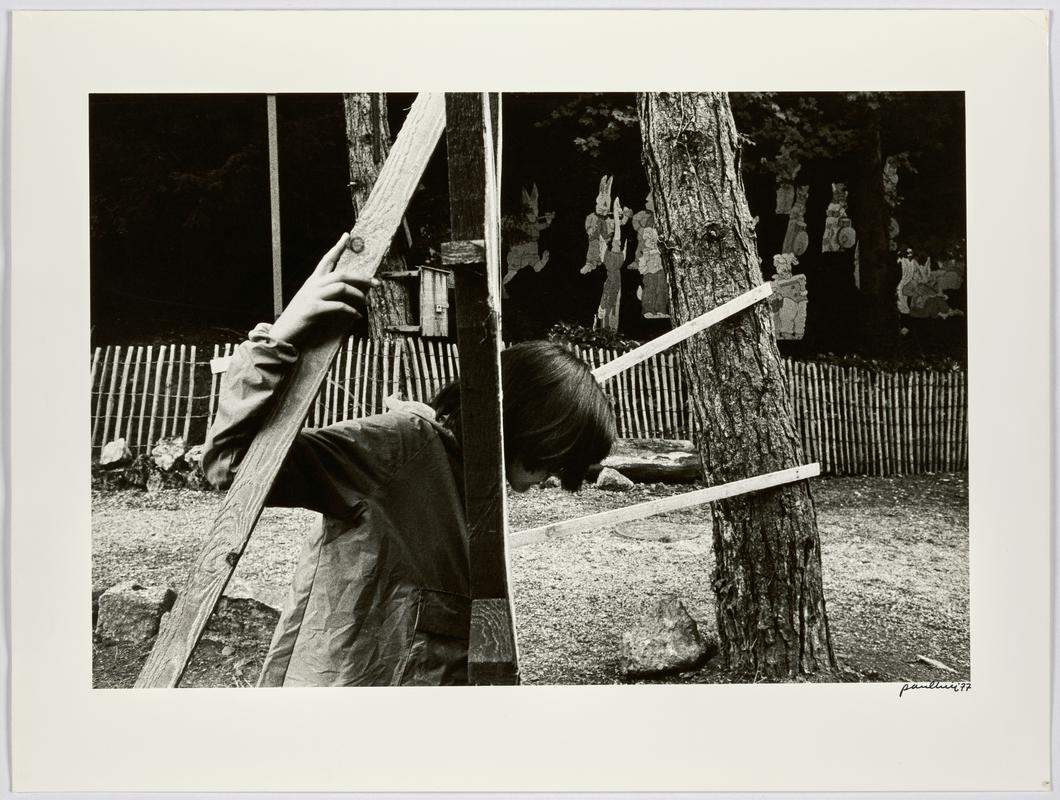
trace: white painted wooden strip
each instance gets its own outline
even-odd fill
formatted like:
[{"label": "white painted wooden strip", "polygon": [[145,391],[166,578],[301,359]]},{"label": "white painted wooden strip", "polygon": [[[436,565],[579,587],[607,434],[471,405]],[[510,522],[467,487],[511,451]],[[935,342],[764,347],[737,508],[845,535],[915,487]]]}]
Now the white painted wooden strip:
[{"label": "white painted wooden strip", "polygon": [[593,373],[598,381],[602,382],[695,334],[712,326],[732,315],[756,303],[772,294],[772,282],[764,282],[755,288],[644,344],[595,369]]},{"label": "white painted wooden strip", "polygon": [[817,462],[672,496],[537,527],[511,534],[509,547],[519,547],[540,542],[553,536],[585,532],[608,526],[627,522],[773,487],[817,476],[820,472],[820,464]]}]

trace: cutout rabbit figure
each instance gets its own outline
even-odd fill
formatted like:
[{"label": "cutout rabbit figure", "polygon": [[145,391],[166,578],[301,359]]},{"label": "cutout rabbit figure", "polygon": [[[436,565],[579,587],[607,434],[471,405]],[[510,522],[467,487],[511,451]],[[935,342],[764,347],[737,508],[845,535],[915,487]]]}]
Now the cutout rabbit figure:
[{"label": "cutout rabbit figure", "polygon": [[555,216],[554,212],[539,213],[538,209],[539,197],[538,188],[535,182],[529,192],[525,189],[522,190],[522,209],[520,215],[505,218],[505,232],[509,240],[513,242],[508,251],[506,262],[506,271],[502,283],[503,298],[508,296],[506,286],[522,268],[530,267],[536,272],[540,272],[548,262],[550,254],[547,250],[539,254],[539,233],[551,225]]}]

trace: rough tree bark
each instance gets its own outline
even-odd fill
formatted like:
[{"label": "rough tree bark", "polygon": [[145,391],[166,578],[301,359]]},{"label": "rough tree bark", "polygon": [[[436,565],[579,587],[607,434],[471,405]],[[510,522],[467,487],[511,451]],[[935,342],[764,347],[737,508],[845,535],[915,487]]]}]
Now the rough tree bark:
[{"label": "rough tree bark", "polygon": [[[387,118],[385,94],[356,93],[344,95],[345,119],[348,150],[351,197],[355,216],[363,208],[389,151],[390,131]],[[382,279],[382,285],[368,294],[368,316],[370,336],[383,339],[394,326],[412,325],[411,304],[407,282],[400,280],[388,280],[385,276],[387,272],[403,271],[406,267],[402,258],[387,254],[376,275]]]},{"label": "rough tree bark", "polygon": [[[740,174],[737,134],[726,93],[651,93],[638,96],[644,162],[654,199],[659,242],[669,281],[673,323],[679,325],[754,287],[762,280],[753,227]],[[721,648],[729,668],[742,675],[772,679],[837,670],[826,615],[815,508],[808,483],[801,482],[712,504],[715,568],[712,578]],[[803,464],[803,454],[786,393],[768,305],[762,303],[683,343],[680,355],[699,427],[699,447],[707,484],[716,484]]]}]

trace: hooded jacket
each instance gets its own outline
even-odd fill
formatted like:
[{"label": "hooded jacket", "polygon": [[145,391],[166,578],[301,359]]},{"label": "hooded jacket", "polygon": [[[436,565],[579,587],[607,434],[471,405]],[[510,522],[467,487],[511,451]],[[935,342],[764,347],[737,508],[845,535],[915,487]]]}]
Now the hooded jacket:
[{"label": "hooded jacket", "polygon": [[[307,536],[259,681],[260,686],[440,685],[466,683],[467,645],[470,622],[469,570],[460,446],[451,432],[435,421],[433,410],[424,404],[396,402],[387,413],[298,433],[267,500],[267,505],[304,507],[322,513],[322,523]],[[235,351],[223,378],[217,413],[204,445],[203,468],[211,483],[221,489],[230,485],[246,450],[269,411],[275,393],[299,356],[293,345],[270,338],[267,325],[259,325]]]}]

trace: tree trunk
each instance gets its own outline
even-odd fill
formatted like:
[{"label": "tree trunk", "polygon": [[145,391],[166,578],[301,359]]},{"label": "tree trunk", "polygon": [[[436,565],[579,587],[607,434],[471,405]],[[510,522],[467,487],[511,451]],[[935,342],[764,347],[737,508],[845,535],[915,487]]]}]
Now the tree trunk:
[{"label": "tree trunk", "polygon": [[[366,202],[389,151],[390,133],[386,110],[385,94],[343,94],[350,173],[350,188],[355,217]],[[405,270],[404,259],[387,254],[377,273],[383,284],[368,294],[368,315],[370,334],[373,338],[384,338],[394,326],[412,324],[411,304],[407,282],[400,280],[388,280],[385,273]]]},{"label": "tree trunk", "polygon": [[883,161],[881,149],[879,109],[870,109],[864,153],[859,160],[861,171],[851,199],[851,211],[858,234],[862,341],[866,352],[873,355],[886,355],[894,351],[898,340],[899,319],[895,292],[899,278],[896,257],[889,251],[888,230],[890,215],[883,193]]},{"label": "tree trunk", "polygon": [[[677,326],[758,285],[762,279],[754,232],[740,173],[737,135],[726,93],[651,93],[638,96],[644,162],[654,199],[660,248],[669,279],[673,322]],[[826,615],[816,514],[808,483],[800,482],[711,504],[715,569],[712,577],[721,650],[730,669],[743,676],[776,679],[836,669]],[[804,460],[786,391],[768,305],[764,302],[682,343],[680,356],[699,428],[699,448],[707,484],[717,484],[791,467]]]}]

